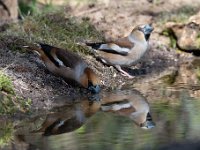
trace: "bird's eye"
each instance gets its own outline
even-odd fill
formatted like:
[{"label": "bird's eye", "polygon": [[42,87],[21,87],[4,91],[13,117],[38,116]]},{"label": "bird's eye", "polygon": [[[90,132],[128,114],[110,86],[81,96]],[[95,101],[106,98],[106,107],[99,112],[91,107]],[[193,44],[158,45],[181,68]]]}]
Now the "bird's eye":
[{"label": "bird's eye", "polygon": [[138,27],[138,30],[143,31],[145,27],[145,25],[142,25]]},{"label": "bird's eye", "polygon": [[138,30],[141,31],[142,31],[142,27],[138,27]]}]

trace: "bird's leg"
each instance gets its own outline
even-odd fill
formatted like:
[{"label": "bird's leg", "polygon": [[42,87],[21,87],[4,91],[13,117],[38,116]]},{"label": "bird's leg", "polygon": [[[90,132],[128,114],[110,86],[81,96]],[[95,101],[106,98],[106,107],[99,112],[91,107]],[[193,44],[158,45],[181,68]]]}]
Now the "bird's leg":
[{"label": "bird's leg", "polygon": [[135,77],[131,75],[127,72],[121,69],[121,66],[117,65],[115,65],[115,68],[120,72],[122,72],[120,73],[124,76],[126,76],[131,79]]}]

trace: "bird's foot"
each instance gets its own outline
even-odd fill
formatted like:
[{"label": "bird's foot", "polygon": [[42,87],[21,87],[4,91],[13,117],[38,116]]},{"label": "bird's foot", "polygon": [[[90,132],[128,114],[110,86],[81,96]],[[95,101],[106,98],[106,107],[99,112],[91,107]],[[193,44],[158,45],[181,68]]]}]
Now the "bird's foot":
[{"label": "bird's foot", "polygon": [[121,75],[129,78],[130,79],[136,78],[128,73],[121,73]]},{"label": "bird's foot", "polygon": [[122,69],[121,66],[117,65],[115,66],[118,71],[120,71],[122,76],[126,76],[130,79],[133,79],[135,77],[131,75],[127,72]]}]

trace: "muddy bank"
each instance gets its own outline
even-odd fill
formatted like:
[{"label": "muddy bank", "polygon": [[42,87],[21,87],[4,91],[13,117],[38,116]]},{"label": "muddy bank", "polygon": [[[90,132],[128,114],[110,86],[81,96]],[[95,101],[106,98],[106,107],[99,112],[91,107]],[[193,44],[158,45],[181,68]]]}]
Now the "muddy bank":
[{"label": "muddy bank", "polygon": [[[58,96],[63,95],[76,98],[78,96],[88,93],[84,89],[72,86],[60,78],[56,77],[48,71],[45,67],[43,63],[36,54],[27,52],[25,53],[16,52],[6,49],[1,49],[0,53],[1,57],[0,67],[2,68],[7,75],[11,77],[17,93],[25,98],[31,98],[33,102],[34,109],[48,109],[52,107],[52,102],[54,98]],[[100,76],[103,89],[119,89],[123,87],[134,87],[134,84],[142,80],[148,81],[150,80],[154,80],[165,74],[169,74],[173,71],[177,69],[178,61],[177,56],[172,50],[171,52],[165,49],[158,49],[155,44],[152,44],[150,49],[148,53],[144,57],[141,62],[137,66],[137,68],[133,67],[128,69],[131,74],[135,75],[135,79],[129,79],[124,77],[119,73],[112,67],[106,66],[96,60],[92,55],[87,56],[83,56],[88,63],[97,73]]]},{"label": "muddy bank", "polygon": [[[97,31],[102,32],[104,37],[108,39],[121,37],[128,34],[135,24],[146,23],[153,23],[155,30],[152,34],[149,44],[150,45],[149,50],[137,65],[128,68],[129,73],[136,76],[134,79],[128,79],[122,76],[112,67],[104,65],[98,61],[90,54],[79,53],[95,71],[100,76],[103,90],[111,89],[130,88],[134,88],[138,89],[143,93],[147,95],[148,91],[153,93],[155,92],[151,88],[152,83],[156,84],[154,89],[163,82],[162,77],[167,76],[172,76],[168,79],[180,77],[176,73],[182,74],[185,70],[180,71],[180,66],[183,64],[191,63],[194,58],[193,55],[177,52],[175,48],[170,47],[170,39],[161,34],[163,27],[161,20],[166,18],[157,14],[173,11],[180,13],[178,10],[189,3],[186,1],[182,1],[181,6],[177,5],[175,8],[171,1],[167,3],[163,1],[157,4],[155,3],[149,3],[143,0],[138,7],[138,2],[136,1],[124,3],[121,1],[116,1],[113,6],[111,2],[108,5],[103,3],[98,5],[68,6],[66,10],[69,15],[74,16],[80,20],[88,20],[90,24],[94,25]],[[74,87],[67,83],[63,80],[51,74],[45,67],[42,61],[38,57],[37,55],[26,51],[20,52],[19,49],[22,49],[23,44],[28,44],[22,40],[20,43],[19,37],[23,38],[30,38],[29,42],[36,39],[51,43],[62,48],[66,48],[61,43],[66,43],[61,31],[59,32],[57,37],[63,36],[55,42],[53,38],[49,41],[43,37],[41,33],[35,36],[31,35],[38,29],[36,27],[42,28],[29,18],[29,20],[24,27],[25,32],[27,32],[28,37],[17,36],[17,39],[11,37],[7,38],[2,38],[0,46],[0,68],[12,79],[16,92],[23,97],[32,99],[32,110],[44,109],[47,110],[53,107],[53,104],[55,97],[64,95],[75,99],[81,95],[87,95],[86,90],[78,87]],[[58,27],[53,27],[57,22],[61,21],[62,28],[65,28],[67,17],[62,21],[62,17],[57,17],[49,14],[50,19],[53,25],[50,31],[49,28],[43,29],[49,31],[44,35],[48,34],[53,35],[52,29],[57,28]],[[75,42],[92,41],[97,41],[101,39],[91,39],[87,37],[83,39],[75,39]],[[191,1],[189,7],[189,8],[193,8],[196,12],[196,8]],[[176,80],[171,81],[167,84],[173,84]],[[84,47],[80,48],[83,50],[88,49]],[[13,42],[19,45],[12,45]],[[74,49],[72,45],[70,49]],[[166,10],[162,11],[164,7]],[[18,28],[14,30],[19,30]]]}]

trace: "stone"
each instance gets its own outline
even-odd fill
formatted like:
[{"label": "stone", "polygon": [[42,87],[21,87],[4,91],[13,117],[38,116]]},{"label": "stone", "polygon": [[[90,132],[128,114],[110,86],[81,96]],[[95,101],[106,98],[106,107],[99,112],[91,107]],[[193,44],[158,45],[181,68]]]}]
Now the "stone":
[{"label": "stone", "polygon": [[0,0],[0,25],[11,21],[16,21],[18,17],[18,4],[17,0]]},{"label": "stone", "polygon": [[194,22],[190,22],[185,24],[175,23],[167,23],[166,26],[169,29],[174,33],[175,37],[177,40],[177,44],[180,49],[185,50],[200,50],[200,24],[198,24]]},{"label": "stone", "polygon": [[189,22],[193,22],[200,25],[200,10],[198,13],[194,15],[189,18]]}]

